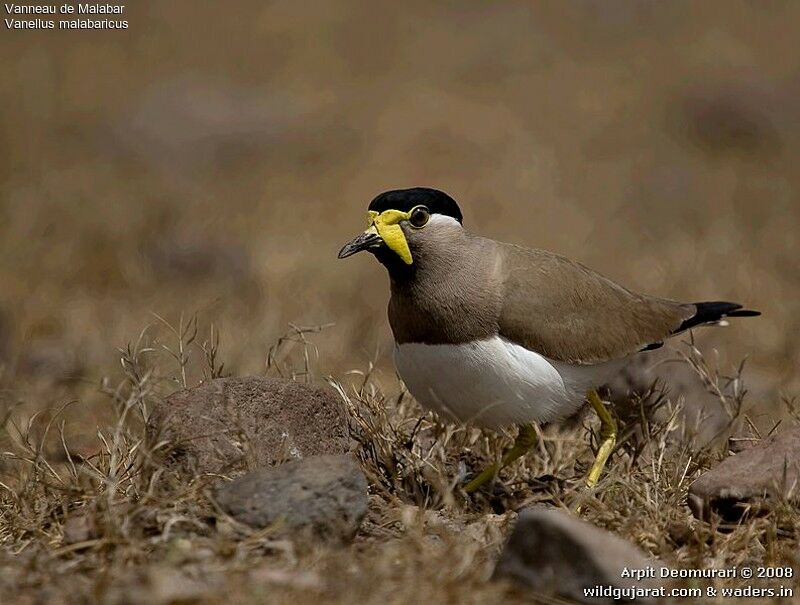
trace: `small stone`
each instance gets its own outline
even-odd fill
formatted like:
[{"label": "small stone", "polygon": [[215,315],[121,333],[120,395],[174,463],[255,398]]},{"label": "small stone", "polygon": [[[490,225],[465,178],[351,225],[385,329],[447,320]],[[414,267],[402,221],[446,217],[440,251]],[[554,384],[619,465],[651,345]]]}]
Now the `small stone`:
[{"label": "small stone", "polygon": [[289,380],[261,377],[215,379],[201,386],[176,392],[154,409],[148,424],[148,435],[153,443],[165,440],[171,445],[167,462],[179,465],[191,473],[225,473],[238,468],[258,468],[308,456],[347,453],[350,448],[349,432],[342,402],[332,390],[304,384]]},{"label": "small stone", "polygon": [[739,521],[749,508],[759,510],[769,505],[770,500],[787,498],[800,504],[800,426],[779,433],[776,433],[739,453],[724,459],[718,466],[699,477],[689,488],[688,505],[697,518],[708,520],[714,512],[727,521]]},{"label": "small stone", "polygon": [[357,462],[351,456],[317,456],[289,462],[276,467],[259,469],[230,482],[218,484],[215,497],[221,508],[238,521],[257,528],[274,527],[277,535],[295,537],[298,532],[325,539],[348,539],[354,536],[367,511],[367,481]]},{"label": "small stone", "polygon": [[584,603],[614,603],[613,597],[587,597],[584,590],[598,586],[624,588],[635,586],[653,588],[657,585],[622,576],[624,568],[642,570],[653,568],[657,576],[658,566],[639,549],[616,535],[556,509],[537,507],[522,511],[496,567],[494,574],[496,578],[509,578],[540,595],[556,595]]},{"label": "small stone", "polygon": [[[621,418],[636,421],[641,413],[640,406],[643,398],[645,406],[659,400],[661,393],[672,403],[681,402],[687,425],[696,426],[698,432],[693,436],[697,444],[707,444],[718,436],[729,424],[729,417],[717,396],[708,390],[703,380],[688,362],[679,360],[674,350],[666,347],[653,351],[634,355],[625,365],[605,386],[604,397],[613,403],[617,414]],[[748,392],[757,393],[764,391],[762,377],[749,371],[747,380]],[[665,421],[668,411],[665,407],[659,412]],[[648,413],[654,413],[651,408]]]},{"label": "small stone", "polygon": [[713,406],[717,400],[706,388],[702,380],[687,362],[679,360],[672,349],[659,349],[653,351],[633,356],[606,385],[608,399],[617,405],[624,404],[645,396],[655,387],[659,390],[664,390],[666,395],[673,401],[684,400],[689,408],[700,407],[706,409]]}]

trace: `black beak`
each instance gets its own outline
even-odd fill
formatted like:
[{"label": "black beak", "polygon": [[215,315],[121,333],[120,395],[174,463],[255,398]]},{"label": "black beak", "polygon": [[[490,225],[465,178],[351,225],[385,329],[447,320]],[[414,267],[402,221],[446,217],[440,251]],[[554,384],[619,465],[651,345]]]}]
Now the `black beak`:
[{"label": "black beak", "polygon": [[377,248],[383,246],[383,241],[379,234],[367,232],[356,237],[346,244],[340,251],[338,255],[338,258],[342,259],[350,256],[358,252],[372,248]]}]

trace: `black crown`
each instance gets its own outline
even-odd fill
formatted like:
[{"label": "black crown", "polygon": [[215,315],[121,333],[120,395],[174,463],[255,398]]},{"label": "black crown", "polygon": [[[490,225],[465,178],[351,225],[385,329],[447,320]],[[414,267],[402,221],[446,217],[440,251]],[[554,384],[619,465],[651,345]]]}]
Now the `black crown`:
[{"label": "black crown", "polygon": [[461,223],[463,217],[457,202],[444,192],[432,188],[416,187],[414,188],[393,190],[382,193],[373,199],[369,206],[369,210],[380,212],[391,209],[407,212],[416,206],[425,205],[432,214],[440,214],[452,217]]}]

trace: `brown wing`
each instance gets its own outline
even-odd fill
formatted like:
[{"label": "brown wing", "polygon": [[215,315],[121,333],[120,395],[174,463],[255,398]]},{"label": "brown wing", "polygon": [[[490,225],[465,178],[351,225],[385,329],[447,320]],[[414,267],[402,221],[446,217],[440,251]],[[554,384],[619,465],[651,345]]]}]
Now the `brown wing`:
[{"label": "brown wing", "polygon": [[504,300],[499,321],[499,333],[510,340],[557,361],[584,364],[598,363],[627,356],[667,338],[698,311],[696,306],[635,294],[580,264],[552,253],[502,243],[499,250],[507,277],[504,288]]}]

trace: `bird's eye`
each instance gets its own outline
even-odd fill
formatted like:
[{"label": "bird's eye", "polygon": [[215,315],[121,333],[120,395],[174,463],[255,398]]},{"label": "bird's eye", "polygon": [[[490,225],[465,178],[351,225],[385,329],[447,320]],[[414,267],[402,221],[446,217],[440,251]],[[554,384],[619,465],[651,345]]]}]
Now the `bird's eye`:
[{"label": "bird's eye", "polygon": [[409,221],[412,226],[416,228],[421,228],[425,226],[428,222],[430,218],[430,213],[428,209],[424,206],[420,206],[413,209],[410,216]]}]

